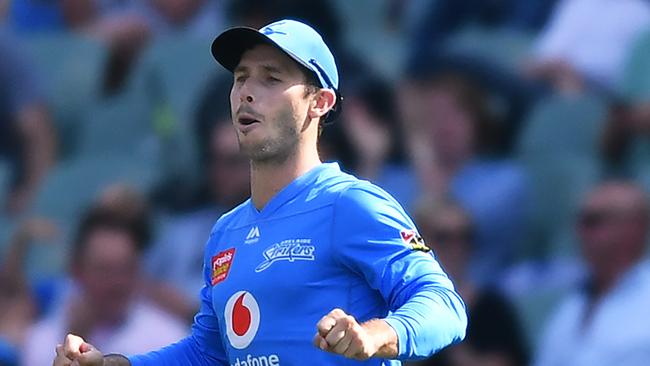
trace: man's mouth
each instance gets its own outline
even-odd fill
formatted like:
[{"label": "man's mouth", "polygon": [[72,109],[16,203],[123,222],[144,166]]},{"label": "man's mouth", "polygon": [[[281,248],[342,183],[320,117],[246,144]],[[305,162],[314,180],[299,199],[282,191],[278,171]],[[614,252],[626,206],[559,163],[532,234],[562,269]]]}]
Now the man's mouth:
[{"label": "man's mouth", "polygon": [[252,116],[248,115],[240,115],[238,118],[238,123],[245,126],[254,124],[255,123],[259,123],[260,121]]}]

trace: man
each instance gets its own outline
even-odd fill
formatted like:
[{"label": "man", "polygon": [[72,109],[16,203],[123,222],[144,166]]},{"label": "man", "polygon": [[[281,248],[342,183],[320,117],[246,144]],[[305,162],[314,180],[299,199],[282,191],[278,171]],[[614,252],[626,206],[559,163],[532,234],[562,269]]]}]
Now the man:
[{"label": "man", "polygon": [[547,82],[557,90],[570,93],[580,92],[586,89],[594,89],[607,92],[616,92],[622,80],[623,73],[628,55],[638,37],[650,26],[650,4],[643,0],[622,0],[618,1],[600,0],[563,0],[558,2],[546,28],[536,40],[531,60],[524,71],[535,79]]},{"label": "man", "polygon": [[153,348],[161,347],[187,334],[184,324],[178,319],[164,312],[138,296],[137,290],[141,281],[140,271],[141,255],[147,243],[142,234],[141,223],[130,217],[120,209],[98,206],[91,209],[82,219],[72,248],[71,273],[71,282],[55,300],[59,305],[43,319],[36,323],[28,332],[23,343],[22,364],[26,366],[38,366],[50,364],[52,357],[51,346],[69,332],[80,334],[107,351],[122,351],[130,353],[145,352]]},{"label": "man", "polygon": [[539,366],[558,366],[562,365],[585,366],[618,365],[633,366],[649,365],[650,357],[650,329],[645,321],[650,304],[650,267],[643,259],[650,222],[650,209],[644,191],[632,183],[621,181],[613,181],[602,184],[589,194],[581,210],[577,226],[583,256],[591,275],[585,285],[564,301],[549,323],[535,362]]},{"label": "man", "polygon": [[44,178],[56,161],[57,139],[49,111],[46,107],[36,78],[29,62],[18,50],[17,44],[0,28],[0,68],[0,137],[0,164],[5,159],[11,169],[11,182],[3,210],[10,215],[19,215],[29,208]]},{"label": "man", "polygon": [[241,149],[251,160],[251,198],[218,220],[207,243],[204,264],[205,285],[201,291],[201,310],[195,318],[191,336],[158,351],[128,358],[116,355],[103,358],[99,350],[72,334],[58,347],[54,365],[229,365],[348,365],[364,359],[368,365],[400,365],[399,359],[421,358],[463,338],[467,320],[462,300],[415,230],[413,223],[396,201],[379,188],[341,172],[336,164],[322,164],[318,156],[317,141],[322,121],[332,112],[338,99],[338,74],[333,56],[318,33],[307,25],[292,20],[282,20],[260,29],[237,28],[226,31],[214,40],[212,51],[217,61],[235,74],[230,98],[233,122]]}]

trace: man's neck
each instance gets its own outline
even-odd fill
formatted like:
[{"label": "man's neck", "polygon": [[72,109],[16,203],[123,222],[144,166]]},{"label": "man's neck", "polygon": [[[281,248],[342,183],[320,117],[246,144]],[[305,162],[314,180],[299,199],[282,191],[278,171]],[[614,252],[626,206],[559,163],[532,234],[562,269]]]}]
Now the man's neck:
[{"label": "man's neck", "polygon": [[258,210],[262,210],[273,197],[280,191],[296,179],[321,163],[316,148],[309,151],[300,151],[288,158],[285,162],[279,163],[267,163],[251,162],[251,197],[254,205]]}]

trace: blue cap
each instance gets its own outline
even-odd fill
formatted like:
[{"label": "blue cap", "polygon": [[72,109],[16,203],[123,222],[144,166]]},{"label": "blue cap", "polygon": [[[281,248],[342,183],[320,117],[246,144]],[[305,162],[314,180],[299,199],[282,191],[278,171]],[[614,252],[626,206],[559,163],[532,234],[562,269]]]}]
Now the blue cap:
[{"label": "blue cap", "polygon": [[338,91],[339,78],[335,59],[319,33],[311,27],[298,21],[285,19],[270,24],[258,30],[247,27],[237,27],[226,30],[213,41],[211,49],[214,58],[223,66],[232,72],[238,64],[243,53],[258,44],[268,44],[276,47],[317,76],[322,88],[330,88]]}]

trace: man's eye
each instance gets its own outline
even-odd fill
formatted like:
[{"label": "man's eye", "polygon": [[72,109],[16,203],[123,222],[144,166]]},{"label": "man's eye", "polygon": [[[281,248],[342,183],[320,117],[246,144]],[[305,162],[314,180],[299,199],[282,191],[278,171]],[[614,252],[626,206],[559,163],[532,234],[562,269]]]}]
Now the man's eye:
[{"label": "man's eye", "polygon": [[269,77],[266,79],[270,82],[274,83],[281,82],[281,80],[277,78],[273,77]]},{"label": "man's eye", "polygon": [[246,76],[240,75],[242,76],[239,76],[235,77],[235,82],[240,83],[245,81],[246,80]]}]

